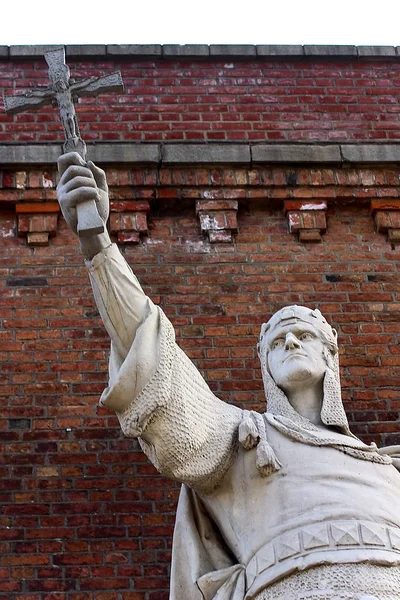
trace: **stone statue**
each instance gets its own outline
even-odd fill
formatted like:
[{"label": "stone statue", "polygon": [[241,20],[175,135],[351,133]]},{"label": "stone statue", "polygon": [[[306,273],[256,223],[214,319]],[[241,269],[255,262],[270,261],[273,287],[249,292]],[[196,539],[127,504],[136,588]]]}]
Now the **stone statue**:
[{"label": "stone statue", "polygon": [[[183,483],[178,507],[173,546],[170,600],[400,600],[400,475],[395,467],[400,465],[400,448],[377,449],[376,445],[366,445],[351,433],[342,403],[339,379],[337,335],[318,310],[295,306],[282,309],[263,325],[258,346],[268,406],[266,414],[239,409],[216,398],[192,363],[175,343],[173,328],[161,310],[145,295],[129,267],[106,233],[80,239],[97,305],[111,340],[109,384],[101,396],[101,404],[116,411],[124,434],[138,438],[143,450],[161,473]],[[92,163],[87,164],[76,154],[66,154],[58,160],[61,177],[57,192],[65,219],[76,233],[76,204],[83,200],[94,199],[105,222],[109,211],[105,174]]]}]

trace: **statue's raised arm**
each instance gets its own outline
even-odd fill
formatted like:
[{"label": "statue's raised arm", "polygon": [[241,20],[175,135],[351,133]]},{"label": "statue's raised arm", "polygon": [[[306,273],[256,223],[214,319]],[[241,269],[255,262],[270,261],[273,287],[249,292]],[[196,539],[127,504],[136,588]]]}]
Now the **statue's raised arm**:
[{"label": "statue's raised arm", "polygon": [[[144,293],[136,277],[105,230],[103,233],[79,238],[88,268],[95,299],[101,316],[111,340],[109,383],[101,398],[103,406],[116,410],[123,430],[126,435],[140,438],[141,445],[157,468],[166,475],[187,483],[198,489],[209,490],[215,487],[233,460],[237,443],[237,428],[243,411],[221,401],[214,396],[194,366],[176,344],[173,327],[163,313]],[[106,224],[109,212],[108,189],[104,172],[90,162],[86,164],[77,153],[63,155],[59,160],[60,180],[57,191],[62,212],[69,226],[77,234],[76,206],[80,202],[91,200],[96,202],[99,214]]]}]

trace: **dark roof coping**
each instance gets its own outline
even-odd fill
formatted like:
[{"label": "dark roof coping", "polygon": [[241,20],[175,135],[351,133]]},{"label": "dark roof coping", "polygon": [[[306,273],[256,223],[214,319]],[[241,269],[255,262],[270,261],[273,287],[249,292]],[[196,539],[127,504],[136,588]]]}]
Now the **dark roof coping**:
[{"label": "dark roof coping", "polygon": [[[251,57],[290,58],[352,58],[378,58],[382,59],[387,58],[400,57],[400,47],[388,46],[319,45],[221,45],[189,44],[185,45],[171,44],[162,45],[158,44],[112,44],[108,45],[94,44],[65,46],[67,56],[78,58],[95,57],[135,57],[145,59],[164,58],[226,58],[247,59]],[[7,57],[13,59],[43,56],[47,51],[60,46],[54,45],[24,45],[0,46],[0,58]]]}]

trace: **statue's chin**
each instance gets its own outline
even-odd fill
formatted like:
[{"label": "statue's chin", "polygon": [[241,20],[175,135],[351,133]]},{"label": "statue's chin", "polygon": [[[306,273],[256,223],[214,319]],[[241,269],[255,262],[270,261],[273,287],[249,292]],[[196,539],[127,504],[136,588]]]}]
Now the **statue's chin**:
[{"label": "statue's chin", "polygon": [[295,369],[287,374],[287,381],[290,382],[301,382],[307,379],[311,376],[311,371],[309,368],[303,367],[301,368]]}]

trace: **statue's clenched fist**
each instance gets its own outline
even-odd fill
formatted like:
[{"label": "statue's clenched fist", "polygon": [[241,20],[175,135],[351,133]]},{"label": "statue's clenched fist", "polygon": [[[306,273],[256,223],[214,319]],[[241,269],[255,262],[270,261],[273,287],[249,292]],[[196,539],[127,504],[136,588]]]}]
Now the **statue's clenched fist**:
[{"label": "statue's clenched fist", "polygon": [[58,161],[58,167],[61,177],[57,189],[57,195],[63,215],[67,223],[73,231],[77,234],[77,212],[76,207],[80,202],[84,202],[88,200],[95,200],[98,212],[102,220],[106,223],[109,213],[108,187],[104,171],[97,167],[91,162],[86,163],[77,153],[68,153],[60,157]]},{"label": "statue's clenched fist", "polygon": [[[91,162],[85,162],[76,152],[63,155],[58,159],[58,168],[61,176],[57,189],[57,195],[63,216],[73,232],[79,236],[82,251],[86,258],[91,258],[101,250],[111,243],[105,227],[109,214],[109,207],[108,188],[105,173]],[[89,235],[80,235],[78,224],[78,215],[77,206],[89,202],[94,202],[99,216],[104,225],[104,233]]]}]

